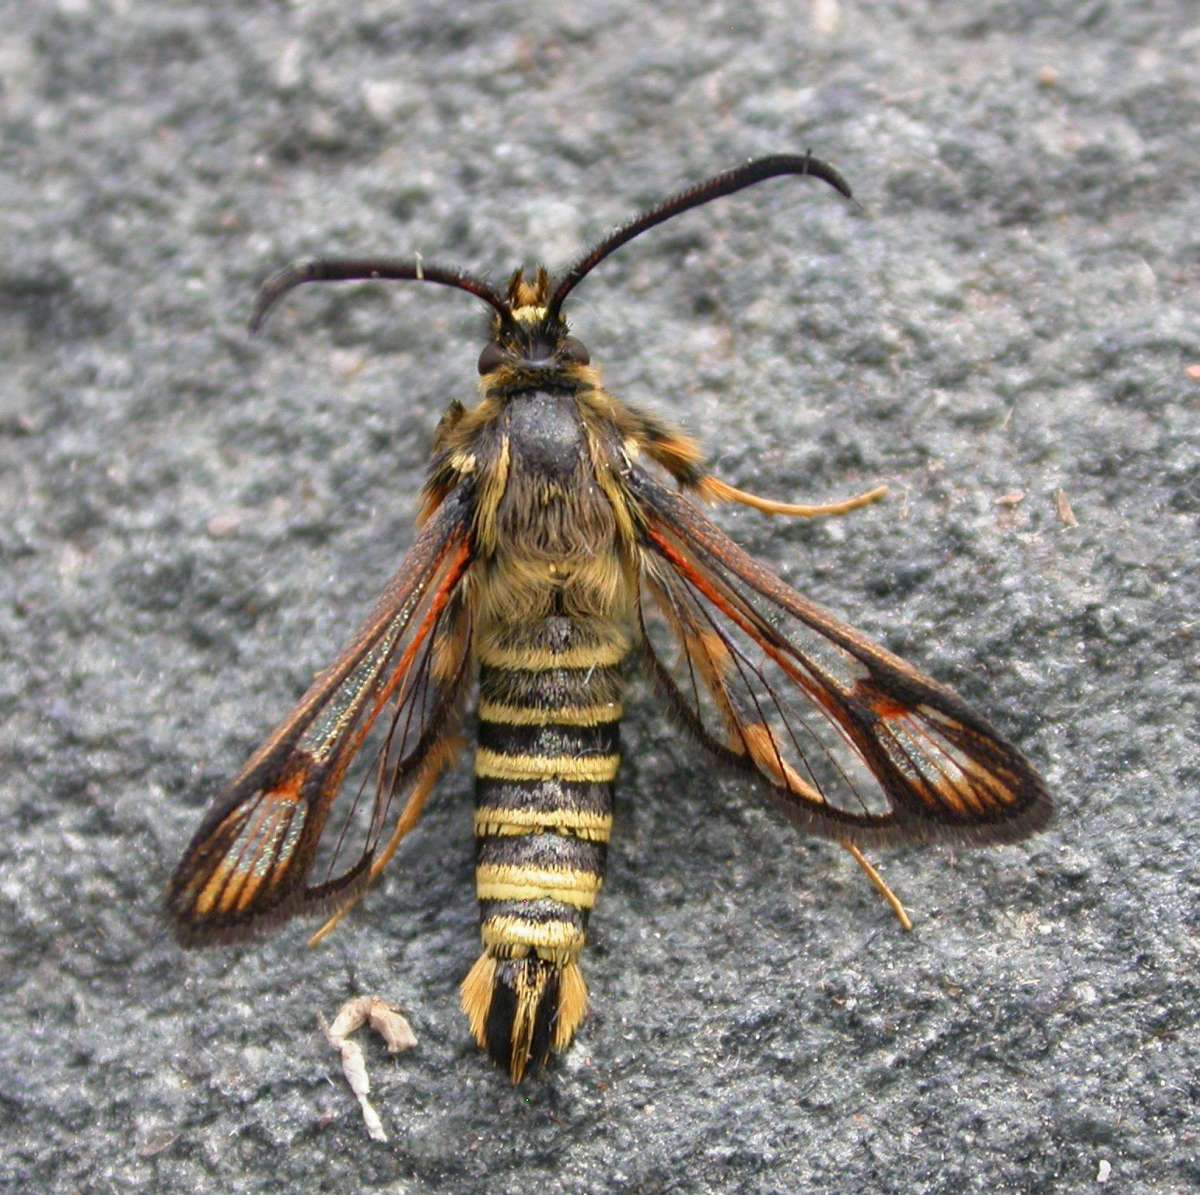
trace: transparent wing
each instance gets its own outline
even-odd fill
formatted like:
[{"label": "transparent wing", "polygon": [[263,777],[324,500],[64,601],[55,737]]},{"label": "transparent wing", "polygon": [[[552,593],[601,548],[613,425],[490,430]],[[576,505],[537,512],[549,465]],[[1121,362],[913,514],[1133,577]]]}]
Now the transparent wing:
[{"label": "transparent wing", "polygon": [[687,500],[637,469],[625,478],[644,520],[640,604],[648,668],[684,724],[713,755],[765,783],[765,792],[798,824],[821,835],[851,842],[947,838],[980,843],[1006,841],[1029,835],[1048,821],[1052,809],[1043,782],[1023,756],[949,690],[861,635],[791,589],[734,543]]},{"label": "transparent wing", "polygon": [[170,882],[166,901],[179,940],[188,945],[237,939],[301,912],[320,912],[352,903],[371,877],[383,843],[389,845],[415,821],[426,794],[453,753],[457,706],[469,671],[471,627],[460,587],[471,563],[468,532],[471,495],[451,494],[424,528],[362,629],[333,665],[324,672],[208,812]]}]

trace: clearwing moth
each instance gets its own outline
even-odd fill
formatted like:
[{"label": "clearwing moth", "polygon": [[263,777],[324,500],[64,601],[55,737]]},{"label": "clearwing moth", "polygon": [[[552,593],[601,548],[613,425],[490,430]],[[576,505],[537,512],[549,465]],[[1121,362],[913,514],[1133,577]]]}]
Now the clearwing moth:
[{"label": "clearwing moth", "polygon": [[186,946],[239,940],[301,913],[327,917],[314,942],[330,931],[380,874],[415,823],[439,775],[460,751],[463,708],[477,686],[475,827],[482,952],[462,983],[461,999],[475,1039],[515,1080],[569,1045],[585,1012],[586,989],[578,961],[606,864],[628,665],[636,659],[706,759],[740,776],[800,828],[849,850],[904,920],[903,910],[862,854],[861,847],[917,840],[988,844],[1021,839],[1046,825],[1052,808],[1043,783],[1026,759],[956,695],[793,590],[726,536],[695,503],[740,503],[776,515],[808,517],[842,514],[880,498],[882,487],[845,502],[807,507],[758,498],[710,476],[697,444],[672,426],[613,398],[562,315],[564,301],[591,270],[628,240],[690,209],[781,174],[820,180],[850,199],[850,189],[836,169],[807,154],[760,158],[680,192],[610,234],[560,276],[517,270],[502,293],[472,274],[411,259],[323,259],[300,262],[270,277],[259,294],[252,329],[287,291],[316,281],[407,280],[458,288],[491,306],[491,333],[479,357],[480,401],[471,410],[454,400],[437,427],[417,538],[363,626],[215,802],[188,847],[169,887],[168,908],[178,939]]}]

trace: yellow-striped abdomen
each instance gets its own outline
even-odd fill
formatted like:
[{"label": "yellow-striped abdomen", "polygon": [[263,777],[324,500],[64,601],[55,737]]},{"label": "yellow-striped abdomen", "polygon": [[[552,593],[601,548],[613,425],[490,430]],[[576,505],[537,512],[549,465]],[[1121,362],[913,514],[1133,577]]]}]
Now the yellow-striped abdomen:
[{"label": "yellow-striped abdomen", "polygon": [[550,616],[481,636],[477,649],[480,665],[479,737],[476,758],[476,878],[484,952],[464,982],[461,996],[476,1039],[518,1082],[529,1065],[539,1066],[551,1048],[562,1049],[570,1042],[585,1010],[586,990],[577,960],[586,938],[588,916],[602,883],[611,824],[614,782],[620,758],[618,736],[622,691],[619,666],[629,649],[627,631],[615,623]]}]

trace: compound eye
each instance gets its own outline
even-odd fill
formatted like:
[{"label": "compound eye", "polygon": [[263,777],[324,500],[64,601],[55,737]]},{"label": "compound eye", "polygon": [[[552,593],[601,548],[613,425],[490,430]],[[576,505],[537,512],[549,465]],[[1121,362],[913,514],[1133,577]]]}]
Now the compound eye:
[{"label": "compound eye", "polygon": [[496,370],[507,360],[507,355],[498,343],[493,341],[488,343],[481,352],[478,362],[478,371],[480,375],[485,375]]},{"label": "compound eye", "polygon": [[590,361],[590,355],[588,350],[582,342],[573,336],[567,336],[562,340],[560,348],[560,355],[566,361],[581,365],[587,365]]}]

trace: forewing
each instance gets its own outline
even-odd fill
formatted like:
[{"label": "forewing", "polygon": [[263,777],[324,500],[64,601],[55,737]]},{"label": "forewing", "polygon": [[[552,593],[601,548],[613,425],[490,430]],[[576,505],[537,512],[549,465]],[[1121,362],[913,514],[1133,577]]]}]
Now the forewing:
[{"label": "forewing", "polygon": [[[815,833],[855,842],[945,838],[982,843],[1014,840],[1041,828],[1050,817],[1050,802],[1042,781],[1025,758],[953,693],[796,593],[736,545],[686,499],[635,468],[626,480],[643,522],[641,609],[647,665],[680,719],[709,750],[729,764],[766,782],[767,791],[793,820]],[[646,616],[647,603],[660,616],[665,638]]]},{"label": "forewing", "polygon": [[379,845],[404,813],[403,796],[417,783],[425,790],[448,759],[457,705],[468,671],[470,625],[460,586],[470,564],[469,528],[470,494],[461,492],[449,496],[421,533],[361,630],[335,663],[319,676],[298,704],[210,809],[179,865],[168,889],[167,902],[178,939],[188,945],[237,939],[299,912],[321,912],[353,900],[366,882]]}]

